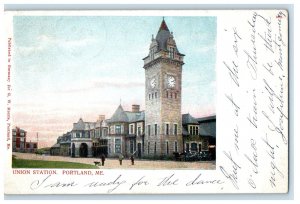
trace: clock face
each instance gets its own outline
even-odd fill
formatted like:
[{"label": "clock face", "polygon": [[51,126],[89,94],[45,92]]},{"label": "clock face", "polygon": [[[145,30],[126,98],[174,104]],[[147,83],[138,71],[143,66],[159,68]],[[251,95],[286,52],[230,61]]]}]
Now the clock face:
[{"label": "clock face", "polygon": [[175,77],[173,76],[168,76],[167,81],[168,87],[173,88],[175,87],[175,82],[176,84]]},{"label": "clock face", "polygon": [[155,88],[156,84],[156,79],[154,77],[150,82],[150,86],[153,88]]}]

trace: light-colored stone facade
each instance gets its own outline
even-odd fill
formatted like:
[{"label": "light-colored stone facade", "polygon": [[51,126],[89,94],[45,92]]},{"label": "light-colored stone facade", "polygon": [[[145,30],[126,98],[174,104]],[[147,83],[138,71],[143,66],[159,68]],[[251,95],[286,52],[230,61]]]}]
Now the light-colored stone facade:
[{"label": "light-colored stone facade", "polygon": [[[177,154],[191,152],[208,151],[209,141],[213,141],[215,147],[215,140],[210,140],[211,136],[215,135],[211,128],[209,128],[211,123],[206,122],[202,119],[196,119],[188,114],[181,114],[182,98],[182,72],[184,55],[179,52],[172,32],[170,32],[164,20],[163,20],[156,37],[152,39],[149,51],[149,55],[144,58],[145,82],[145,111],[140,110],[140,105],[133,104],[131,111],[124,110],[121,104],[109,119],[105,119],[105,115],[100,115],[96,122],[85,122],[81,119],[76,123],[73,124],[73,128],[70,133],[72,135],[66,140],[70,144],[71,154],[72,157],[98,157],[103,154],[109,157],[117,157],[121,154],[126,157],[133,155],[139,158],[161,158],[172,157]],[[67,155],[67,145],[62,145],[62,141],[66,141],[64,136],[57,143],[58,145],[54,145],[53,150],[60,147],[60,155]],[[207,126],[203,128],[211,131],[205,131],[201,134],[201,128],[200,121]],[[197,127],[191,131],[190,126]],[[208,120],[216,120],[214,118]]]},{"label": "light-colored stone facade", "polygon": [[182,151],[182,129],[181,108],[182,76],[183,54],[179,53],[172,33],[170,33],[164,21],[163,21],[159,31],[155,39],[152,39],[149,54],[144,60],[145,78],[145,102],[146,106],[145,111],[145,135],[146,153],[150,156],[167,156],[171,155],[175,152]]}]

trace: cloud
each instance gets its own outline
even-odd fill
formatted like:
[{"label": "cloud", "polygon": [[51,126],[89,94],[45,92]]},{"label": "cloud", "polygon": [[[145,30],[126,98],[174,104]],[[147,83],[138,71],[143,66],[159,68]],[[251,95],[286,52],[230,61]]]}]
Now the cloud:
[{"label": "cloud", "polygon": [[208,45],[206,46],[200,46],[194,49],[194,52],[201,53],[206,53],[212,51],[216,51],[216,45]]},{"label": "cloud", "polygon": [[57,46],[64,49],[77,49],[81,47],[85,47],[89,45],[97,43],[98,39],[91,37],[80,38],[75,40],[64,39],[60,38],[56,38],[52,36],[48,35],[38,35],[36,39],[31,46],[16,46],[17,53],[27,56],[37,52],[43,51],[47,49],[49,49],[53,46]]},{"label": "cloud", "polygon": [[55,93],[76,93],[80,92],[93,91],[96,89],[106,89],[110,88],[117,89],[121,89],[140,88],[145,86],[144,81],[139,79],[140,80],[133,80],[126,78],[115,77],[109,78],[108,77],[100,80],[91,80],[85,84],[80,82],[80,86],[64,89],[59,90],[61,91],[55,91]]}]

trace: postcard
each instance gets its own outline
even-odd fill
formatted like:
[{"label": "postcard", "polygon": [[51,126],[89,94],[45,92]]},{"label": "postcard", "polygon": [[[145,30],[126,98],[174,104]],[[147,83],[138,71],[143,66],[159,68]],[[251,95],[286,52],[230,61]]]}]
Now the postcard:
[{"label": "postcard", "polygon": [[288,80],[288,12],[284,10],[123,10],[103,11],[9,11],[5,13],[6,64],[2,66],[6,71],[6,81],[0,85],[6,87],[6,127],[5,176],[5,194],[191,194],[214,193],[287,193],[289,173],[288,168]]}]

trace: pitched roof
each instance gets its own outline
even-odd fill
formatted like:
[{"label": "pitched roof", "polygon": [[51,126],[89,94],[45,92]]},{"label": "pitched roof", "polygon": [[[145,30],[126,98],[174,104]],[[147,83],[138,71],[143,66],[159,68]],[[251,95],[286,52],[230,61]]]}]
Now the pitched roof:
[{"label": "pitched roof", "polygon": [[60,144],[56,143],[57,144],[55,144],[50,148],[60,148]]},{"label": "pitched roof", "polygon": [[119,106],[114,113],[112,117],[111,117],[109,122],[128,122],[128,120],[129,120],[127,115],[123,109],[123,108],[120,104]]},{"label": "pitched roof", "polygon": [[210,116],[199,118],[197,118],[197,121],[201,123],[202,122],[214,120],[216,120],[216,115],[212,115]]},{"label": "pitched roof", "polygon": [[169,38],[171,34],[167,26],[165,20],[164,22],[164,18],[163,20],[160,27],[158,32],[156,36],[156,42],[157,40],[159,50],[167,50],[167,41]]},{"label": "pitched roof", "polygon": [[189,135],[189,134],[185,127],[182,127],[182,134],[185,135]]},{"label": "pitched roof", "polygon": [[158,32],[162,30],[164,30],[169,31],[169,30],[166,23],[164,19],[163,20],[160,27]]},{"label": "pitched roof", "polygon": [[78,122],[73,124],[73,129],[71,130],[87,130],[94,129],[96,125],[96,122],[84,122],[81,117]]},{"label": "pitched roof", "polygon": [[106,120],[107,123],[118,122],[132,122],[143,121],[145,117],[144,111],[134,112],[128,111],[124,111],[123,107],[120,104],[119,106],[116,110],[112,117],[110,119]]},{"label": "pitched roof", "polygon": [[188,113],[186,114],[182,114],[182,123],[183,125],[190,124],[198,124],[198,121]]},{"label": "pitched roof", "polygon": [[127,111],[125,112],[128,118],[128,122],[132,122],[143,121],[145,119],[144,115],[144,111],[137,112],[133,112]]},{"label": "pitched roof", "polygon": [[200,123],[200,131],[199,131],[201,136],[205,136],[216,137],[216,121],[210,121],[206,122]]}]

